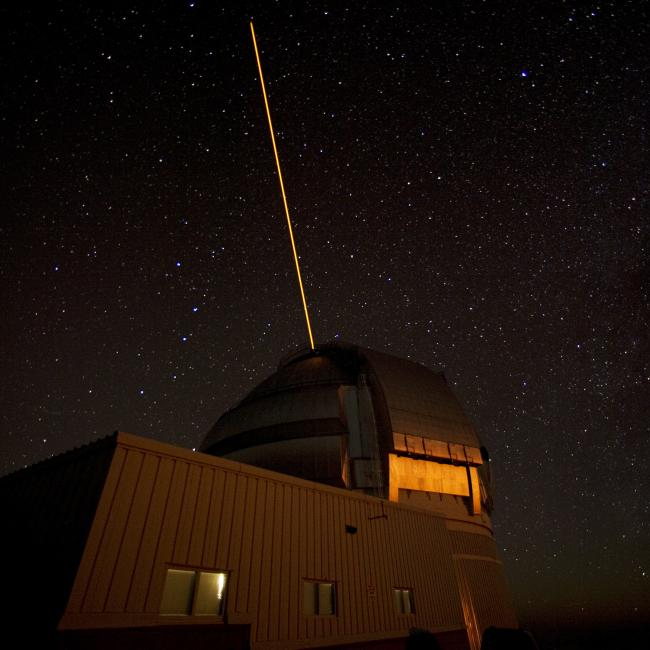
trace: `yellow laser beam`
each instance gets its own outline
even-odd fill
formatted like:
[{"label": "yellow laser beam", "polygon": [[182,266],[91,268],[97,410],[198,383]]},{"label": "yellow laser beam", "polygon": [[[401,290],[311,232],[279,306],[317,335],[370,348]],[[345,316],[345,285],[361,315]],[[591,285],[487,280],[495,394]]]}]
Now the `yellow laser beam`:
[{"label": "yellow laser beam", "polygon": [[311,350],[315,349],[312,333],[307,304],[300,269],[298,257],[289,211],[283,180],[278,152],[276,144],[269,105],[265,88],[260,57],[257,45],[253,23],[251,20],[250,27],[255,53],[266,111],[275,158],[280,186],[293,254],[306,322],[310,342]]}]

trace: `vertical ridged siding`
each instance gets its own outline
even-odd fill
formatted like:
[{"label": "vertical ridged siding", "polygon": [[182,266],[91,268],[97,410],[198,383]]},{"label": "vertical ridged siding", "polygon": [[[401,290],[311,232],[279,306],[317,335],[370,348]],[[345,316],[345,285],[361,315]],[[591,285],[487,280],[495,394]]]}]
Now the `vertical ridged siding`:
[{"label": "vertical ridged siding", "polygon": [[494,539],[490,536],[457,531],[449,531],[452,546],[457,577],[465,608],[465,614],[472,650],[479,650],[482,633],[488,626],[505,627],[517,627],[517,622]]},{"label": "vertical ridged siding", "polygon": [[[405,636],[410,628],[457,629],[465,627],[449,531],[443,518],[422,511],[339,490],[121,434],[67,612],[79,627],[92,618],[94,627],[111,614],[111,624],[166,623],[170,619],[157,617],[167,565],[231,571],[227,607],[229,620],[251,621],[253,644],[299,641],[308,646],[310,640],[402,632]],[[338,615],[331,617],[302,616],[302,580],[306,578],[336,582]],[[393,587],[413,588],[416,613],[410,616],[398,615],[393,602]],[[466,567],[467,581],[479,590],[498,581]],[[491,591],[479,597],[477,607],[481,612],[489,601],[498,610],[498,600]],[[345,524],[357,527],[356,534],[345,533]],[[492,559],[491,567],[501,576],[501,568]]]},{"label": "vertical ridged siding", "polygon": [[517,627],[517,621],[512,609],[503,607],[503,603],[510,603],[509,594],[502,567],[500,563],[481,560],[476,558],[460,559],[473,595],[474,605],[482,630],[491,625],[499,627]]}]

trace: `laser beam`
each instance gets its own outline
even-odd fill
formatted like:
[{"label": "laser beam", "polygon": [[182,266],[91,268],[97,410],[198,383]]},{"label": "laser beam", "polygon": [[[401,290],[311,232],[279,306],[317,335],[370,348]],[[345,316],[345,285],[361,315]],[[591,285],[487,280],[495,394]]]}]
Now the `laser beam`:
[{"label": "laser beam", "polygon": [[250,26],[262,91],[276,164],[285,213],[286,217],[296,270],[305,317],[311,349],[315,349],[305,293],[301,275],[300,267],[289,211],[277,147],[272,122],[271,115],[262,70],[261,62],[257,45],[253,22],[251,21]]}]

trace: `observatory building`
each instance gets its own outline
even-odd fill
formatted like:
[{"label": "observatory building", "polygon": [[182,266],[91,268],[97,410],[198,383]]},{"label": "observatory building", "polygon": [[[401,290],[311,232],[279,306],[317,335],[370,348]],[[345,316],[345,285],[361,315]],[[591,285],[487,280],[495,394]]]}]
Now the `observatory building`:
[{"label": "observatory building", "polygon": [[[272,650],[310,648],[401,648],[413,627],[434,632],[442,650],[479,650],[485,628],[518,626],[492,532],[490,471],[487,452],[442,375],[403,359],[345,343],[331,343],[285,357],[278,369],[214,424],[197,453],[123,432],[0,479],[0,503],[8,523],[3,543],[13,601],[8,618],[12,626],[37,632],[44,641],[54,639],[60,648],[255,648]],[[34,597],[44,614],[34,627]]]}]

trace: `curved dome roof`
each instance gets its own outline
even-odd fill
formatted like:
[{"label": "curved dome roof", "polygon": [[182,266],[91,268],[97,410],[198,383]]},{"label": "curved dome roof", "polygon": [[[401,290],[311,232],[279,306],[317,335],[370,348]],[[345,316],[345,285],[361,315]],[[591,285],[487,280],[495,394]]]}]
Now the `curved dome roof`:
[{"label": "curved dome roof", "polygon": [[201,450],[284,472],[340,485],[341,437],[349,433],[341,397],[341,387],[367,386],[372,402],[371,410],[379,448],[384,454],[397,448],[418,453],[417,444],[424,454],[428,439],[434,445],[478,449],[481,444],[472,425],[442,375],[414,362],[347,343],[334,342],[321,345],[315,350],[300,350],[285,357],[276,371],[252,390],[240,403],[220,417],[204,439]]}]

